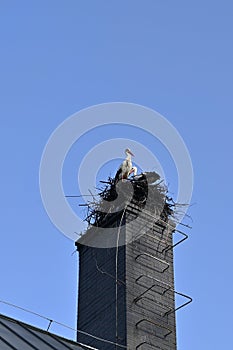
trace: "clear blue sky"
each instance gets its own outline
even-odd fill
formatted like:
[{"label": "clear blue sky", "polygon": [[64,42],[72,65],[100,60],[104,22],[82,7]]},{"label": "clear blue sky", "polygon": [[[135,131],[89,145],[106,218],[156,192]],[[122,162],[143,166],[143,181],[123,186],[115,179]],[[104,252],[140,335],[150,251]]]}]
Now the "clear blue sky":
[{"label": "clear blue sky", "polygon": [[[0,12],[1,53],[0,57],[1,77],[0,81],[1,151],[1,251],[0,255],[1,283],[0,298],[75,327],[77,288],[77,268],[73,242],[57,231],[49,219],[42,205],[39,188],[39,167],[42,151],[52,131],[66,118],[80,109],[99,103],[114,101],[133,102],[153,108],[166,117],[180,132],[190,152],[194,168],[195,182],[192,206],[189,212],[193,219],[190,240],[176,249],[175,260],[176,288],[193,296],[194,303],[177,314],[178,350],[217,350],[230,347],[233,284],[232,279],[232,249],[233,243],[231,223],[232,193],[232,138],[233,44],[232,1],[165,1],[157,0],[137,1],[97,1],[57,0],[25,1],[1,0]],[[1,307],[1,312],[44,327],[45,322],[6,307]],[[63,335],[71,336],[62,330]]]}]

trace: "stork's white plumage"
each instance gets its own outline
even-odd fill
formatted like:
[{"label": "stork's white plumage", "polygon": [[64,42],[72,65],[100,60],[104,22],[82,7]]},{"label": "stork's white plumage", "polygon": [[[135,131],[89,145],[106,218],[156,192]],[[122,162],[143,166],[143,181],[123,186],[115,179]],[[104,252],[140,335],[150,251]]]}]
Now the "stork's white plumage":
[{"label": "stork's white plumage", "polygon": [[[154,172],[144,172],[138,175],[136,174],[134,174],[134,180],[137,181],[146,181],[149,185],[153,184],[158,180],[160,179],[160,175],[158,173]],[[133,170],[132,171],[133,173]]]},{"label": "stork's white plumage", "polygon": [[132,167],[131,155],[132,156],[134,156],[130,149],[126,148],[128,149],[125,150],[126,158],[121,165],[118,170],[115,177],[115,181],[119,181],[121,179],[127,179],[131,171]]}]

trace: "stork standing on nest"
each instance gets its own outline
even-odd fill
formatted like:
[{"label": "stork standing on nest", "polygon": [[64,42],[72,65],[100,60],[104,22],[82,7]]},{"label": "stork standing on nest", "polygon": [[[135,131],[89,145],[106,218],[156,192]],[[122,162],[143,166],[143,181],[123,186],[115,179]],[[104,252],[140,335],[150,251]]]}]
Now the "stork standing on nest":
[{"label": "stork standing on nest", "polygon": [[132,165],[131,156],[134,156],[130,149],[126,148],[128,149],[125,150],[126,158],[121,165],[118,170],[115,177],[115,182],[119,181],[120,180],[127,179],[130,174],[132,169]]}]

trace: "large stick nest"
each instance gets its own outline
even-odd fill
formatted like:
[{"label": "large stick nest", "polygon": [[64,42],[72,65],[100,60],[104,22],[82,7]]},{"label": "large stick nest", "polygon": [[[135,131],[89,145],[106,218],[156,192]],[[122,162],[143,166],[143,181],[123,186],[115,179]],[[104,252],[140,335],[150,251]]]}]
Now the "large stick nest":
[{"label": "large stick nest", "polygon": [[141,210],[145,210],[156,216],[166,222],[174,213],[176,204],[174,202],[170,196],[169,198],[167,188],[161,180],[160,182],[160,176],[155,172],[146,172],[126,180],[116,182],[113,178],[109,177],[107,181],[101,181],[102,187],[98,189],[99,191],[99,199],[87,204],[87,215],[85,219],[91,225],[103,227],[109,226],[113,218],[117,215],[121,215],[125,207],[131,205],[135,206]]}]

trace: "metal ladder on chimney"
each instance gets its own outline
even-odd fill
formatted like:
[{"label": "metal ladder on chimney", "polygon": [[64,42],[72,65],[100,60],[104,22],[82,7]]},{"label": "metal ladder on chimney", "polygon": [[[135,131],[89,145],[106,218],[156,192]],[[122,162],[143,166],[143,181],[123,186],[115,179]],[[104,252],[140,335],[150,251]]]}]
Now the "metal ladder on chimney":
[{"label": "metal ladder on chimney", "polygon": [[[192,298],[185,294],[176,291],[169,283],[165,282],[168,278],[165,278],[170,266],[169,262],[166,259],[167,253],[175,247],[184,242],[188,238],[187,234],[175,228],[170,233],[177,233],[182,237],[175,243],[173,243],[173,237],[170,239],[171,243],[168,243],[168,239],[163,239],[164,230],[161,230],[161,234],[158,238],[158,230],[156,235],[150,230],[143,235],[143,244],[141,241],[139,250],[137,253],[137,243],[133,242],[136,254],[135,257],[135,261],[150,270],[150,274],[146,273],[140,274],[135,280],[135,284],[142,288],[142,292],[134,298],[133,303],[139,308],[143,308],[143,312],[154,313],[156,321],[147,316],[142,317],[136,324],[136,328],[143,330],[143,327],[147,328],[147,332],[149,324],[153,330],[150,337],[147,335],[145,339],[136,346],[135,350],[142,350],[145,345],[144,349],[157,349],[164,350],[161,346],[156,345],[151,339],[157,337],[165,341],[173,331],[169,325],[168,316],[192,302]],[[170,307],[166,302],[166,297],[170,294],[172,298],[177,295],[183,298],[184,300],[180,306]],[[150,240],[156,240],[158,244],[157,254],[152,254],[148,253],[148,249],[142,250],[141,248],[146,246],[147,239]],[[157,312],[146,308],[142,302],[146,300],[157,305],[156,306]],[[157,293],[160,296],[158,300],[152,297],[153,293]],[[162,222],[164,229],[168,229],[168,223]],[[160,275],[161,278],[154,277],[153,272]],[[148,264],[148,261],[152,261],[156,264]],[[158,314],[158,309],[161,312]]]}]

